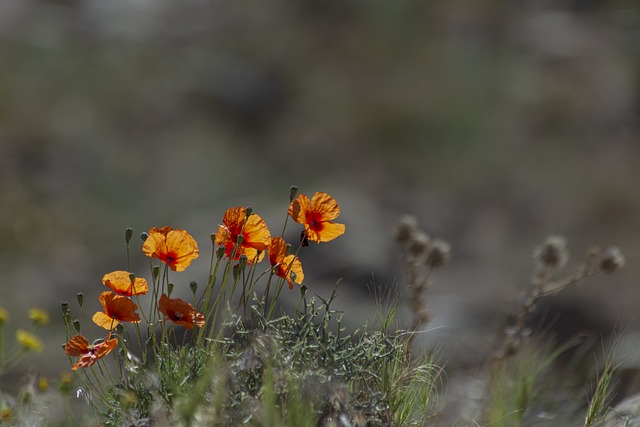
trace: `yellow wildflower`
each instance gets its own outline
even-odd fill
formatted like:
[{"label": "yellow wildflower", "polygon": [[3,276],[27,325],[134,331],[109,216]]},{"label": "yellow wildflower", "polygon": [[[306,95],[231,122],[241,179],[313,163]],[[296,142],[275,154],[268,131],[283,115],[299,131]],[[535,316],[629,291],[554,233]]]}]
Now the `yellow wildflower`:
[{"label": "yellow wildflower", "polygon": [[10,407],[6,406],[3,405],[1,409],[0,407],[0,419],[2,420],[6,420],[12,417],[13,415],[13,413]]},{"label": "yellow wildflower", "polygon": [[10,316],[9,317],[9,312],[5,309],[0,307],[0,323],[3,323],[9,320]]},{"label": "yellow wildflower", "polygon": [[29,319],[33,321],[36,325],[44,325],[49,323],[49,314],[43,309],[34,307],[29,309],[28,312]]},{"label": "yellow wildflower", "polygon": [[16,337],[17,341],[21,344],[24,350],[37,352],[41,352],[44,350],[44,346],[42,342],[38,337],[31,333],[22,329],[18,329],[16,332]]}]

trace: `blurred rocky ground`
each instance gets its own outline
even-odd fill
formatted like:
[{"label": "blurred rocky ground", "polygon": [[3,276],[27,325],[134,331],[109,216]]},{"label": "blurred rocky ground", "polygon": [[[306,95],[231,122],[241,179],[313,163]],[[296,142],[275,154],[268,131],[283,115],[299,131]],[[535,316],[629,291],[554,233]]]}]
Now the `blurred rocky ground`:
[{"label": "blurred rocky ground", "polygon": [[[403,290],[401,263],[390,230],[399,215],[413,213],[427,232],[451,242],[454,261],[438,273],[429,292],[435,330],[424,338],[454,355],[469,355],[469,348],[486,349],[509,304],[528,283],[533,270],[532,251],[549,233],[566,235],[571,253],[570,267],[575,267],[591,244],[620,246],[629,263],[619,275],[590,279],[559,297],[555,309],[587,319],[568,326],[578,330],[588,323],[608,331],[618,327],[637,329],[640,209],[639,185],[640,5],[624,1],[525,1],[509,4],[497,1],[333,0],[248,2],[144,0],[9,0],[0,4],[0,305],[11,309],[15,323],[28,306],[47,307],[56,319],[61,300],[75,301],[76,292],[98,295],[103,273],[125,267],[124,228],[133,227],[137,235],[153,226],[171,225],[189,230],[202,245],[201,262],[175,278],[176,284],[203,281],[208,267],[209,237],[230,205],[250,205],[277,231],[284,221],[290,184],[304,192],[327,191],[339,201],[348,232],[337,241],[305,249],[301,256],[310,290],[327,297],[334,282],[342,277],[339,305],[352,325],[375,318],[371,287]],[[40,359],[54,372],[67,366],[63,351],[49,350]],[[60,320],[49,327],[49,349],[57,349],[64,339]],[[132,270],[145,275],[148,262],[134,250]],[[290,240],[299,232],[290,227]]]}]

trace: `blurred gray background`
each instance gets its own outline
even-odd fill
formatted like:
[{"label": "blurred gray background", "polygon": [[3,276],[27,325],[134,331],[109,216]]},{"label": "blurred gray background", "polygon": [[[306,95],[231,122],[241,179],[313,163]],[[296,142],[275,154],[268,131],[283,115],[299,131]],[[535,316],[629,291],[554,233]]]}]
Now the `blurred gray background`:
[{"label": "blurred gray background", "polygon": [[[47,331],[48,352],[29,360],[54,373],[67,366],[59,305],[84,291],[89,315],[97,310],[102,274],[125,267],[124,228],[133,227],[135,236],[153,226],[170,225],[190,231],[200,243],[202,256],[185,273],[172,275],[177,287],[187,290],[190,280],[205,281],[210,251],[209,237],[230,205],[250,205],[277,234],[285,218],[290,184],[307,194],[325,190],[338,200],[348,233],[331,243],[310,246],[301,255],[310,289],[326,297],[337,278],[343,278],[338,304],[354,327],[374,318],[370,286],[403,290],[400,256],[389,231],[400,214],[414,214],[428,233],[448,240],[453,246],[453,262],[437,274],[429,294],[438,344],[455,351],[469,337],[493,332],[501,313],[528,282],[533,268],[531,252],[550,232],[567,236],[573,267],[590,244],[619,244],[629,265],[618,275],[588,280],[558,298],[606,329],[617,325],[637,327],[640,200],[637,187],[640,180],[640,4],[629,1],[475,1],[365,0],[179,1],[159,0],[6,0],[0,6],[0,304],[12,310],[12,328],[26,321],[25,308],[36,305],[49,309],[55,319]],[[148,261],[139,251],[140,240],[134,236],[133,271],[148,278]],[[288,238],[295,240],[299,230],[290,226]]]}]

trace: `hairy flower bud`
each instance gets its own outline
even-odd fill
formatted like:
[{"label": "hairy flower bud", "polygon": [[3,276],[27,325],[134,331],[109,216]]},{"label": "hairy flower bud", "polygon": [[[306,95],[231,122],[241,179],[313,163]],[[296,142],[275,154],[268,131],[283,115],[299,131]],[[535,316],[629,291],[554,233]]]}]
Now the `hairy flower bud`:
[{"label": "hairy flower bud", "polygon": [[421,231],[417,231],[412,237],[409,243],[408,248],[408,253],[412,255],[414,258],[418,258],[426,254],[428,249],[430,248],[430,237],[425,233]]},{"label": "hairy flower bud", "polygon": [[603,254],[600,263],[600,267],[604,272],[608,273],[612,273],[616,271],[624,266],[626,261],[625,257],[618,247],[612,246],[606,249]]},{"label": "hairy flower bud", "polygon": [[418,221],[416,217],[409,215],[403,215],[399,220],[393,230],[393,235],[397,242],[402,243],[407,243],[411,240],[413,235],[418,227]]},{"label": "hairy flower bud", "polygon": [[427,257],[426,263],[432,268],[437,268],[441,267],[445,265],[450,261],[451,257],[451,246],[447,241],[436,239],[431,244],[431,249]]},{"label": "hairy flower bud", "polygon": [[564,237],[558,236],[548,236],[545,241],[545,243],[534,251],[534,257],[542,266],[551,267],[561,267],[567,262],[569,254],[566,248],[566,241]]}]

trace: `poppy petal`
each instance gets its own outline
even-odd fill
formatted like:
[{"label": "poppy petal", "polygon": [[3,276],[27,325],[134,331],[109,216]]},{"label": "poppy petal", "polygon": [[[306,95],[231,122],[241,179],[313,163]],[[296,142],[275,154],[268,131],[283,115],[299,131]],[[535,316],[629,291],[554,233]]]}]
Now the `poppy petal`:
[{"label": "poppy petal", "polygon": [[314,228],[306,225],[307,236],[309,240],[313,240],[317,243],[330,241],[340,236],[345,233],[346,226],[343,224],[327,222],[318,223]]},{"label": "poppy petal", "polygon": [[113,271],[115,272],[108,273],[103,276],[102,283],[114,292],[119,295],[131,296],[136,295],[143,295],[148,293],[148,282],[143,278],[135,278],[132,284],[130,273],[126,271]]},{"label": "poppy petal", "polygon": [[311,211],[311,204],[309,198],[304,194],[299,194],[297,198],[290,204],[288,209],[288,213],[292,218],[296,222],[302,224],[306,222],[306,218],[307,212]]},{"label": "poppy petal", "polygon": [[103,312],[97,312],[93,315],[92,319],[95,324],[107,330],[111,330],[115,328],[119,324],[118,320],[113,319]]},{"label": "poppy petal", "polygon": [[338,217],[340,213],[340,209],[335,199],[326,193],[322,192],[316,192],[313,197],[311,203],[312,208],[313,212],[320,216],[322,221],[330,221]]},{"label": "poppy petal", "polygon": [[80,334],[77,334],[68,341],[65,345],[64,352],[70,356],[77,357],[88,351],[88,342],[85,337]]}]

